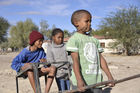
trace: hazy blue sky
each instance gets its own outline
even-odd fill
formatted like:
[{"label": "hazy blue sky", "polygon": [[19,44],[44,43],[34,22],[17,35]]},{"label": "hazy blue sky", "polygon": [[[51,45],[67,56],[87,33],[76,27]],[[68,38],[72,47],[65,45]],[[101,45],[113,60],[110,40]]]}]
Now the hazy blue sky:
[{"label": "hazy blue sky", "polygon": [[34,23],[39,26],[40,21],[43,19],[43,20],[47,20],[47,21],[50,26],[48,27],[51,28],[54,23],[55,25],[55,26],[60,28],[64,30],[65,29],[71,31],[75,30],[74,26],[72,25],[70,20],[71,18],[72,13],[76,10],[81,9],[85,9],[92,13],[92,17],[93,15],[92,22],[92,28],[97,29],[98,27],[98,25],[103,18],[109,15],[109,13],[114,11],[117,9],[127,8],[130,5],[134,5],[138,7],[140,6],[140,0],[0,0],[0,16],[4,17],[5,18],[9,21],[11,25],[15,25],[18,21],[24,21],[28,18],[31,18]]}]

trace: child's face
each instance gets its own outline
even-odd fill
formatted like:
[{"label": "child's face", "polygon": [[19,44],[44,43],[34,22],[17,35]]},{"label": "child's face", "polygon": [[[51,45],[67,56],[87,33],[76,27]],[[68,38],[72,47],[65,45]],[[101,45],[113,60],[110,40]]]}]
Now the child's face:
[{"label": "child's face", "polygon": [[39,39],[34,42],[34,46],[36,46],[38,48],[42,48],[43,40],[44,39]]},{"label": "child's face", "polygon": [[83,15],[79,21],[77,21],[77,30],[82,33],[89,32],[91,28],[91,15],[89,14],[83,14]]},{"label": "child's face", "polygon": [[64,38],[63,33],[59,32],[61,33],[58,33],[54,36],[52,38],[54,43],[58,45],[63,43],[63,36]]}]

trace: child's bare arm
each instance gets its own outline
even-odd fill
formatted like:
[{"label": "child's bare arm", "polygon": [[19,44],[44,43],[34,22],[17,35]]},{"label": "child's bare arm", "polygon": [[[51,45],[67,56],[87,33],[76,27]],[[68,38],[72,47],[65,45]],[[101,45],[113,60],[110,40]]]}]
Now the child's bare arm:
[{"label": "child's bare arm", "polygon": [[[113,80],[115,79],[111,76],[113,75],[111,74],[107,64],[106,61],[102,55],[103,54],[100,54],[101,66],[102,69],[106,74],[108,78],[108,80]],[[112,83],[110,84],[108,85],[110,86],[114,86],[114,84]]]},{"label": "child's bare arm", "polygon": [[80,67],[79,63],[80,65],[78,57],[78,53],[74,52],[71,53],[71,54],[73,61],[73,68],[77,82],[77,86],[79,89],[79,91],[85,91],[83,87],[85,86],[85,84],[82,78],[80,71]]}]

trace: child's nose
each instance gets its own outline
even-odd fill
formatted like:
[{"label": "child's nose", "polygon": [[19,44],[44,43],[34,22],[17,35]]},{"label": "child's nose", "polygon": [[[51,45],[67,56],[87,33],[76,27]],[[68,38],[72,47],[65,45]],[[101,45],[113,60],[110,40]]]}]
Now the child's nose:
[{"label": "child's nose", "polygon": [[62,38],[59,39],[62,40]]}]

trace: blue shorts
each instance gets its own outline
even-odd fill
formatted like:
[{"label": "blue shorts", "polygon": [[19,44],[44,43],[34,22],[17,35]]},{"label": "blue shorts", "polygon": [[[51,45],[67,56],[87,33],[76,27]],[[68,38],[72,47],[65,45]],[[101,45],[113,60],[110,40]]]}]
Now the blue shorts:
[{"label": "blue shorts", "polygon": [[56,78],[56,80],[58,87],[59,91],[70,90],[70,80],[60,79],[62,78]]}]

